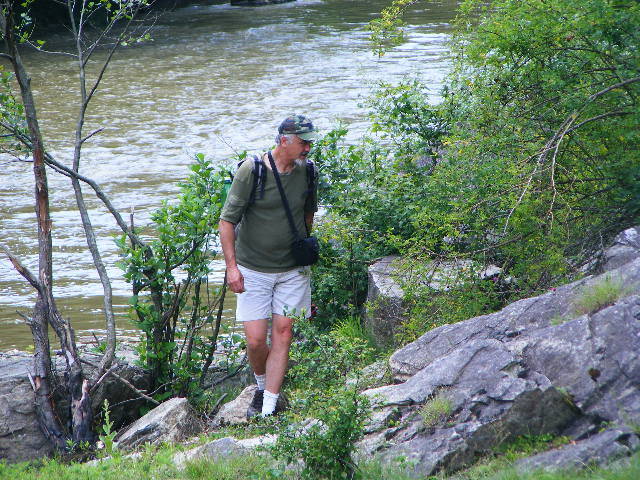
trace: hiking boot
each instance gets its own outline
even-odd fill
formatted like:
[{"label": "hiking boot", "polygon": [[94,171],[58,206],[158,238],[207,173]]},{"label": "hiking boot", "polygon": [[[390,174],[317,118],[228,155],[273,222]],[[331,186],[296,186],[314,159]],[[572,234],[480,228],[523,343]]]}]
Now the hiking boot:
[{"label": "hiking boot", "polygon": [[260,390],[256,389],[252,400],[247,410],[247,414],[246,415],[248,419],[261,414],[262,410],[264,390]]}]

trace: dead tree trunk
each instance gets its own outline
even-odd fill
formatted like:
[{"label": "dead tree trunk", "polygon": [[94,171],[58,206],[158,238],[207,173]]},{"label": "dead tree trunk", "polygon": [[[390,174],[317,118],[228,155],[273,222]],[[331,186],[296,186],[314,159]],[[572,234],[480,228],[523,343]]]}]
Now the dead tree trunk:
[{"label": "dead tree trunk", "polygon": [[38,231],[39,256],[37,278],[24,268],[20,271],[37,289],[37,299],[30,323],[35,345],[34,370],[34,379],[37,413],[44,433],[56,448],[61,449],[66,447],[68,435],[66,435],[57,419],[51,399],[53,378],[48,337],[48,325],[51,325],[60,341],[61,351],[66,364],[66,377],[71,399],[72,434],[71,438],[74,442],[93,441],[91,404],[88,393],[88,382],[84,378],[76,347],[74,333],[70,325],[60,314],[56,306],[52,291],[52,243],[48,185],[45,161],[45,154],[29,77],[24,67],[17,47],[13,19],[12,2],[1,2],[0,25],[9,57],[20,89],[32,150],[35,185],[35,206]]}]

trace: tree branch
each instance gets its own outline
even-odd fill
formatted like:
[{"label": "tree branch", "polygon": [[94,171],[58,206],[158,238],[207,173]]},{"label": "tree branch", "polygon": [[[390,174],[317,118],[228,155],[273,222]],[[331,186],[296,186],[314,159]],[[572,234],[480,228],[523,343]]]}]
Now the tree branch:
[{"label": "tree branch", "polygon": [[2,250],[9,259],[18,273],[22,276],[40,293],[42,293],[42,287],[40,283],[36,277],[31,271],[20,262],[18,258],[13,255],[5,245],[0,244],[0,250]]},{"label": "tree branch", "polygon": [[[161,403],[147,395],[135,387],[130,382],[114,372],[112,367],[103,374],[103,376],[98,380],[101,381],[105,375],[110,374],[123,383],[130,389],[142,398],[156,405]],[[84,359],[81,359],[81,362],[91,366],[97,369],[101,368],[97,365]],[[98,382],[92,387],[92,390],[97,386]]]}]

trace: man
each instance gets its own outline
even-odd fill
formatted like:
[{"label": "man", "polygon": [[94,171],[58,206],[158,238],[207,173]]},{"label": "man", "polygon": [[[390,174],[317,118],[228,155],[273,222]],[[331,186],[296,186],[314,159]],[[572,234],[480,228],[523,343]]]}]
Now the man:
[{"label": "man", "polygon": [[[254,372],[258,387],[247,415],[251,416],[260,413],[264,416],[273,414],[287,367],[292,334],[293,316],[303,314],[309,317],[311,312],[310,267],[297,267],[289,248],[294,239],[270,163],[267,152],[261,156],[267,171],[263,184],[257,186],[253,176],[257,174],[253,159],[243,162],[237,172],[223,208],[219,225],[220,237],[226,264],[228,286],[237,296],[236,319],[243,323],[249,362]],[[306,158],[317,135],[312,122],[302,115],[293,115],[286,118],[279,127],[275,148],[270,152],[280,177],[298,232],[310,232],[317,207],[316,182],[310,192],[308,187]],[[271,345],[267,344],[268,319],[272,320]]]}]

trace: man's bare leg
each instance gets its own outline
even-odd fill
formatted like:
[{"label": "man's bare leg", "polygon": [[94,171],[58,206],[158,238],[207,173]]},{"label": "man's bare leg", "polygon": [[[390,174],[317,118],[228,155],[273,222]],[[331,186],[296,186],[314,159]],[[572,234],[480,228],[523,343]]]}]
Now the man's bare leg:
[{"label": "man's bare leg", "polygon": [[292,331],[293,319],[273,313],[272,320],[271,349],[268,355],[266,363],[266,371],[267,375],[266,382],[266,390],[274,394],[278,394],[282,385],[288,363],[289,353],[292,337]]},{"label": "man's bare leg", "polygon": [[249,363],[251,367],[256,375],[263,375],[266,371],[267,359],[269,356],[270,350],[267,344],[267,335],[268,319],[255,320],[243,322],[244,330],[247,343],[247,352]]}]

